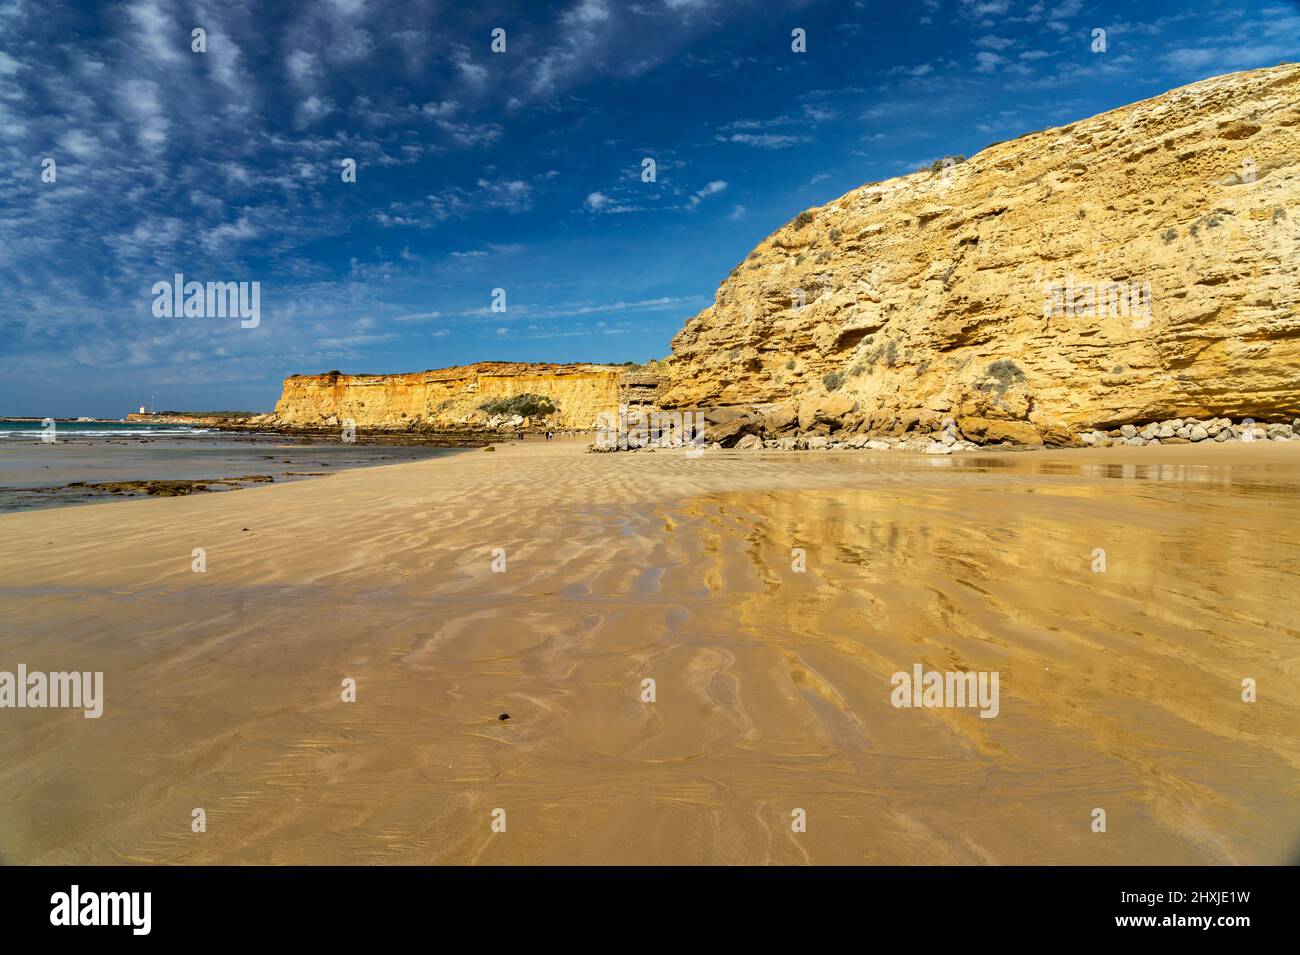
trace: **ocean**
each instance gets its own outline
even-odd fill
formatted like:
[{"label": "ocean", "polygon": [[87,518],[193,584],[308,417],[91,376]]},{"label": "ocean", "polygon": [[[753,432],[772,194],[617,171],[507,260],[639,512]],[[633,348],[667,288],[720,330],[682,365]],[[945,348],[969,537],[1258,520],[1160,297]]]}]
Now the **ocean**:
[{"label": "ocean", "polygon": [[40,440],[41,435],[48,432],[53,434],[56,439],[63,437],[131,437],[174,436],[217,433],[211,429],[179,424],[160,424],[144,422],[86,421],[55,421],[52,428],[44,425],[38,420],[0,420],[0,441],[18,440],[23,441]]},{"label": "ocean", "polygon": [[0,421],[0,513],[49,507],[85,504],[161,494],[214,493],[324,477],[339,470],[416,460],[453,453],[455,448],[367,443],[344,444],[337,436],[290,436],[268,433],[227,432],[194,426],[127,422],[56,422],[50,442],[42,439],[51,432],[38,421]]}]

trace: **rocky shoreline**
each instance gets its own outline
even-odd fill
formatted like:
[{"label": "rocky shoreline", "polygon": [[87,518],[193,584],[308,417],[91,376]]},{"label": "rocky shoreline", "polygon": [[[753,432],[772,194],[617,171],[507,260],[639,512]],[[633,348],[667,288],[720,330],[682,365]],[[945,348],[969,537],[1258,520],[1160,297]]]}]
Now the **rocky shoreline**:
[{"label": "rocky shoreline", "polygon": [[1096,447],[1192,444],[1205,441],[1220,443],[1230,441],[1285,441],[1300,440],[1300,417],[1288,422],[1259,423],[1248,418],[1236,423],[1227,418],[1176,418],[1164,421],[1148,423],[1140,427],[1129,424],[1111,431],[1096,430],[1079,435],[1083,444]]},{"label": "rocky shoreline", "polygon": [[[355,440],[346,443],[398,446],[464,447],[475,447],[513,435],[514,431],[461,430],[457,431],[439,430],[414,424],[402,429],[369,426],[356,428]],[[325,439],[328,444],[342,442],[343,427],[327,425],[315,426],[292,425],[281,422],[264,420],[257,423],[239,423],[232,421],[207,421],[199,423],[204,428],[220,433],[305,439],[306,444],[315,443],[315,439]],[[194,421],[176,420],[168,423],[194,424]]]},{"label": "rocky shoreline", "polygon": [[251,485],[273,483],[276,479],[271,475],[246,475],[241,477],[192,480],[140,480],[105,482],[72,482],[60,488],[38,488],[33,490],[47,491],[73,490],[130,496],[140,495],[170,497],[210,492],[215,487],[231,490],[237,490]]},{"label": "rocky shoreline", "polygon": [[[1047,447],[1132,447],[1236,441],[1300,441],[1300,418],[1260,422],[1251,418],[1187,417],[1071,433],[1054,431],[1044,438],[1025,422],[985,418],[955,418],[926,408],[884,417],[858,414],[857,403],[844,396],[831,395],[794,404],[716,409],[702,413],[706,426],[698,446],[716,450],[898,450],[933,454],[998,449],[1032,450]],[[371,427],[355,432],[355,444],[474,447],[515,439],[519,431],[536,436],[546,431],[534,421],[515,415],[492,415],[481,427],[456,431],[437,430],[413,421],[404,428]],[[340,427],[287,425],[281,422],[255,424],[230,420],[203,422],[207,428],[228,433],[279,434],[290,437],[340,440]],[[634,445],[625,450],[644,450],[674,446],[682,442],[661,440],[650,424],[639,448]],[[642,406],[648,422],[666,413],[650,406]],[[571,436],[592,433],[592,429],[566,429],[555,433]],[[593,451],[612,451],[618,448],[592,446]]]},{"label": "rocky shoreline", "polygon": [[[994,449],[1025,450],[1077,447],[1136,447],[1156,445],[1266,441],[1300,441],[1300,420],[1259,422],[1247,417],[1235,422],[1226,417],[1180,418],[1054,436],[1054,440],[1022,439],[1017,434],[983,428],[976,429],[953,418],[922,412],[894,423],[893,432],[873,430],[868,419],[842,417],[844,410],[833,401],[813,402],[794,414],[787,405],[763,412],[755,409],[722,409],[704,414],[706,428],[697,446],[714,450],[732,449],[742,451],[777,450],[896,450],[935,454]],[[680,443],[660,440],[651,424],[638,448],[633,441],[629,450],[651,450]],[[608,451],[617,448],[593,446],[592,450]]]}]

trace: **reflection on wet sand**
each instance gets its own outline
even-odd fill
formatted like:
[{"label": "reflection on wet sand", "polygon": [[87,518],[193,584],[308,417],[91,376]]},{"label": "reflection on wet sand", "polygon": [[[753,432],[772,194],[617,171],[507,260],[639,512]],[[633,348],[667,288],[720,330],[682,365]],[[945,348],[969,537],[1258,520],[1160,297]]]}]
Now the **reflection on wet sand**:
[{"label": "reflection on wet sand", "polygon": [[[1300,642],[1300,449],[1165,449],[939,458],[863,454],[579,455],[570,447],[536,447],[365,471],[223,499],[136,502],[6,517],[0,662],[106,671],[106,715],[88,728],[64,714],[6,710],[0,744],[0,849],[18,862],[877,863],[1193,863],[1290,861],[1300,840]],[[1000,673],[1000,713],[891,707],[892,673],[924,669]],[[210,572],[188,573],[189,547],[208,546]],[[190,832],[191,808],[207,809],[208,833]],[[338,702],[342,678],[357,680],[357,703]],[[507,810],[507,832],[489,832],[492,809]],[[509,555],[505,574],[489,570],[493,547]],[[1258,683],[1258,703],[1241,701],[1244,678]],[[792,810],[806,810],[807,832],[791,831]],[[1092,831],[1097,808],[1106,810],[1106,832]]]}]

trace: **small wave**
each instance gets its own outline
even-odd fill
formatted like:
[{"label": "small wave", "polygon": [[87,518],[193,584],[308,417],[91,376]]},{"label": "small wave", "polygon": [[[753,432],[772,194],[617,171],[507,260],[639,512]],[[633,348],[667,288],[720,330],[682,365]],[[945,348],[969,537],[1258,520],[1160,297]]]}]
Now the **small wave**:
[{"label": "small wave", "polygon": [[[60,440],[76,437],[106,437],[125,436],[148,437],[212,434],[214,429],[206,428],[177,427],[168,429],[152,428],[111,428],[91,429],[67,427],[58,427],[54,433],[56,438]],[[45,430],[38,428],[21,428],[17,429],[0,427],[0,439],[40,440]]]}]

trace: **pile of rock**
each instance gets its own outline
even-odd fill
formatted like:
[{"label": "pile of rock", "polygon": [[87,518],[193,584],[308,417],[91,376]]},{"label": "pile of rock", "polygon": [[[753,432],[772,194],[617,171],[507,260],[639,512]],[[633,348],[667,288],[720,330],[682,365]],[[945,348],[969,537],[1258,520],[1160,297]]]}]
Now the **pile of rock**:
[{"label": "pile of rock", "polygon": [[1111,431],[1096,430],[1078,435],[1083,444],[1096,447],[1126,446],[1137,447],[1146,445],[1185,444],[1207,441],[1222,443],[1229,441],[1270,440],[1279,441],[1300,440],[1300,417],[1290,422],[1258,423],[1248,418],[1236,424],[1227,418],[1198,419],[1194,418],[1177,418],[1159,422],[1153,422],[1140,426],[1128,424]]},{"label": "pile of rock", "polygon": [[935,454],[950,454],[956,451],[977,450],[980,446],[972,442],[962,439],[954,427],[948,427],[936,435],[919,436],[910,438],[880,437],[858,434],[839,441],[819,434],[801,434],[779,438],[764,439],[752,434],[744,436],[734,447],[738,450],[901,450]]},{"label": "pile of rock", "polygon": [[722,448],[798,450],[841,449],[890,449],[929,450],[934,453],[971,449],[993,441],[974,441],[975,435],[964,430],[954,418],[925,408],[901,415],[874,415],[859,408],[858,402],[843,395],[825,395],[800,401],[748,407],[724,407],[705,412],[705,442]]},{"label": "pile of rock", "polygon": [[554,430],[553,419],[543,416],[526,416],[515,413],[491,413],[478,410],[469,415],[463,416],[456,421],[456,426],[473,431],[481,430],[510,433],[521,431]]},{"label": "pile of rock", "polygon": [[799,407],[783,404],[763,409],[722,408],[705,413],[705,443],[716,448],[733,447],[738,450],[906,450],[937,454],[976,449],[981,446],[965,435],[954,420],[934,413],[918,415],[890,434],[873,427],[869,416],[859,413],[855,402],[835,395],[803,402]]},{"label": "pile of rock", "polygon": [[[518,414],[492,414],[481,425],[489,430],[504,431],[514,431],[527,426],[531,420]],[[466,423],[476,423],[471,417]]]},{"label": "pile of rock", "polygon": [[[993,447],[1007,448],[1144,446],[1150,444],[1187,444],[1201,442],[1300,440],[1300,418],[1259,423],[1247,417],[1236,424],[1230,418],[1180,418],[1079,433],[1062,426],[1044,426],[1042,431],[1026,420],[1003,420],[985,416],[918,409],[907,411],[861,407],[857,401],[843,395],[824,395],[795,401],[759,405],[723,407],[702,412],[703,431],[696,446],[744,451],[775,450],[895,450],[944,455]],[[645,447],[665,446],[651,438]]]},{"label": "pile of rock", "polygon": [[[988,424],[983,419],[955,418],[928,411],[895,419],[884,429],[874,415],[861,415],[853,403],[831,397],[805,403],[796,410],[785,404],[763,409],[722,408],[706,414],[705,442],[711,447],[744,450],[899,450],[938,454],[997,446],[1041,447],[1044,441],[1034,433],[1022,438],[1008,431],[975,426]],[[1097,447],[1263,440],[1279,441],[1300,440],[1300,419],[1262,423],[1247,418],[1237,422],[1221,417],[1203,419],[1188,417],[1081,433],[1076,436],[1064,432],[1050,443],[1058,446],[1079,445]],[[1007,427],[1021,422],[999,422]]]}]

